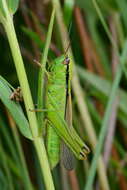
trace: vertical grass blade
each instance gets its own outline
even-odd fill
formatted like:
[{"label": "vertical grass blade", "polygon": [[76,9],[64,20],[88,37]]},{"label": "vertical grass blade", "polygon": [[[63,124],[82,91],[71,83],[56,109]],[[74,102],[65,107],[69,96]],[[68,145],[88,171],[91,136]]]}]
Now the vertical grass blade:
[{"label": "vertical grass blade", "polygon": [[14,190],[14,186],[12,178],[9,167],[8,167],[5,153],[3,148],[2,145],[1,140],[0,142],[0,159],[2,163],[2,165],[5,171],[6,179],[7,181],[6,182],[8,186],[8,187],[10,190]]},{"label": "vertical grass blade", "polygon": [[12,17],[9,12],[5,1],[2,1],[6,10],[6,17],[5,22],[2,23],[6,32],[11,50],[11,51],[14,61],[19,81],[21,87],[25,105],[26,110],[28,118],[30,125],[31,130],[34,140],[33,142],[39,159],[40,163],[41,170],[43,175],[46,188],[46,189],[50,190],[54,190],[55,189],[54,186],[50,169],[46,152],[43,139],[42,138],[38,136],[38,125],[36,116],[35,112],[30,112],[29,109],[34,109],[33,101],[32,98],[28,82],[25,70],[23,61],[20,50],[15,30],[13,23]]},{"label": "vertical grass blade", "polygon": [[[44,50],[42,54],[41,63],[42,66],[39,72],[38,81],[38,100],[37,105],[39,109],[42,109],[44,104],[43,103],[44,86],[44,76],[46,68],[45,68],[48,55],[49,48],[51,40],[52,33],[54,21],[55,13],[55,9],[53,9],[51,16],[51,17],[50,21],[47,35],[45,45]],[[38,113],[40,112],[37,113],[38,117],[38,121],[40,133],[42,132],[43,122],[43,114],[44,116],[43,112]]]},{"label": "vertical grass blade", "polygon": [[[112,86],[111,93],[109,97],[109,99],[105,113],[102,125],[99,137],[98,142],[95,149],[95,154],[93,158],[92,163],[90,168],[86,185],[84,189],[85,190],[89,190],[93,187],[92,186],[96,172],[97,164],[99,157],[100,156],[103,145],[107,130],[108,126],[107,127],[108,123],[110,116],[110,115],[112,111],[112,106],[115,99],[117,95],[117,91],[119,86],[119,84],[122,74],[122,70],[121,65],[118,65],[118,69]],[[120,62],[122,65],[124,64],[127,57],[127,40],[126,42],[123,51],[123,52],[120,58]]]}]

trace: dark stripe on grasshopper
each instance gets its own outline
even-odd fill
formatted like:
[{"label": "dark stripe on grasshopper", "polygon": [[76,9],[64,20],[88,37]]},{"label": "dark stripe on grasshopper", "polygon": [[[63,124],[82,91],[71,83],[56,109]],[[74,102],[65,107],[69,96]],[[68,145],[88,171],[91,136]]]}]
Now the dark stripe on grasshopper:
[{"label": "dark stripe on grasshopper", "polygon": [[[67,56],[66,56],[64,61],[63,64],[67,65],[66,70],[66,106],[67,104],[67,98],[69,95],[69,82],[70,78],[69,74],[69,70],[70,58]],[[66,112],[66,110],[64,111]],[[66,115],[66,113],[64,114]]]},{"label": "dark stripe on grasshopper", "polygon": [[[67,146],[65,143],[62,143],[62,162],[64,166],[67,170],[71,170],[74,169],[75,164],[75,160],[74,156],[72,152]],[[70,75],[69,70],[70,60],[68,56],[66,56],[64,61],[63,64],[67,65],[66,70],[66,101],[65,112],[65,116],[64,117],[66,121],[67,108],[66,110],[67,106],[69,93],[69,89]]]},{"label": "dark stripe on grasshopper", "polygon": [[[64,63],[62,63],[67,65],[66,70],[66,104],[65,109],[67,105],[67,102],[69,94],[69,82],[70,78],[69,73],[69,68],[70,60],[68,56],[65,58],[65,59]],[[65,110],[65,117],[66,115],[66,108]]]},{"label": "dark stripe on grasshopper", "polygon": [[[67,108],[67,104],[69,93],[70,93],[69,90],[70,90],[69,87],[70,83],[69,85],[70,79],[69,67],[70,65],[70,60],[68,56],[67,55],[63,64],[66,64],[67,65],[66,72],[66,106]],[[73,169],[74,166],[73,167],[72,165],[73,164],[74,165],[74,161],[73,153],[71,153],[71,152],[66,145],[64,147],[66,152],[65,153],[67,152],[69,154],[69,151],[70,153],[70,158],[69,155],[68,156],[69,157],[65,158],[64,164],[65,168],[69,169],[69,170]],[[86,159],[86,153],[87,155],[90,151],[89,148],[85,145],[84,145],[81,150],[80,154],[82,157],[82,159]],[[66,115],[66,109],[65,111],[65,117]],[[68,165],[67,163],[67,159],[69,163]],[[71,161],[72,163],[71,165]],[[70,167],[69,165],[70,164]]]}]

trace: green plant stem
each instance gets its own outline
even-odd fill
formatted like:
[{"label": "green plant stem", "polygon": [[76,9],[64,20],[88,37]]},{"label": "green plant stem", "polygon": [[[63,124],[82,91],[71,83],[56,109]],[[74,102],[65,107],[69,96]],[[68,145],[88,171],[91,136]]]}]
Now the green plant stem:
[{"label": "green plant stem", "polygon": [[12,18],[8,12],[6,19],[6,21],[3,25],[5,29],[9,42],[9,43],[14,61],[18,77],[19,81],[21,87],[25,105],[26,110],[28,118],[30,125],[31,130],[33,137],[33,142],[39,158],[40,162],[41,169],[43,174],[44,178],[45,185],[47,190],[53,190],[55,189],[54,186],[48,161],[44,144],[43,139],[42,141],[41,137],[38,137],[38,130],[37,119],[35,113],[36,112],[30,112],[29,109],[34,109],[34,107],[30,90],[26,74],[22,58],[19,47],[15,31]]},{"label": "green plant stem", "polygon": [[115,49],[117,50],[117,45],[110,32],[104,19],[104,17],[103,17],[99,7],[96,0],[92,0],[94,6],[100,19],[105,31],[106,31],[108,37]]},{"label": "green plant stem", "polygon": [[[47,35],[45,45],[43,55],[42,53],[41,64],[42,66],[39,72],[38,79],[38,104],[37,102],[38,109],[42,109],[44,107],[43,102],[44,86],[44,76],[46,68],[45,69],[48,53],[51,40],[52,33],[54,21],[55,11],[55,9],[53,9],[51,16],[51,17],[50,21]],[[44,115],[43,112],[39,112],[41,113],[38,113],[38,119],[39,129],[42,129],[43,120],[44,116],[43,118]],[[42,132],[42,130],[39,131]]]},{"label": "green plant stem", "polygon": [[44,142],[42,138],[37,138],[35,142],[34,140],[34,143],[38,156],[40,163],[40,165],[43,171],[41,171],[45,173],[43,173],[43,177],[45,182],[46,190],[55,190],[54,184],[53,183],[52,176],[51,174],[49,165],[46,151],[44,144]]},{"label": "green plant stem", "polygon": [[[97,140],[93,125],[88,111],[87,106],[84,100],[84,96],[82,92],[78,78],[77,72],[75,66],[75,64],[72,52],[70,47],[68,54],[74,64],[73,65],[73,73],[72,82],[72,86],[75,96],[77,100],[77,105],[81,115],[83,123],[85,127],[86,131],[88,135],[89,141],[91,143],[93,152],[97,143]],[[66,26],[65,26],[63,21],[62,12],[59,1],[57,0],[52,0],[53,7],[55,7],[56,11],[56,19],[58,24],[58,28],[60,32],[62,45],[64,49],[66,49],[69,41],[69,38],[68,38]],[[98,162],[98,169],[99,177],[102,189],[105,190],[109,190],[109,187],[108,182],[104,165],[102,160],[100,156],[100,158]]]},{"label": "green plant stem", "polygon": [[4,24],[4,26],[8,39],[11,50],[15,65],[19,81],[22,91],[22,92],[24,99],[25,107],[27,112],[28,118],[30,125],[31,130],[33,137],[34,138],[38,136],[38,130],[36,118],[35,112],[30,112],[29,109],[34,109],[34,107],[33,103],[29,86],[25,70],[22,58],[20,51],[20,50],[17,39],[15,31],[13,24],[13,21],[9,14],[9,16]]},{"label": "green plant stem", "polygon": [[119,85],[122,74],[122,69],[121,64],[122,66],[125,63],[127,55],[127,40],[126,42],[123,51],[122,56],[121,54],[120,61],[121,65],[119,65],[118,64],[118,69],[113,83],[111,92],[108,103],[105,113],[101,129],[99,137],[98,144],[96,146],[94,158],[93,158],[91,167],[89,171],[88,178],[86,185],[84,189],[85,190],[90,190],[92,187],[93,182],[95,175],[97,166],[97,162],[103,146],[104,141],[106,134],[106,132],[108,128],[108,124],[109,120],[112,110],[112,106],[117,95],[117,92]]}]

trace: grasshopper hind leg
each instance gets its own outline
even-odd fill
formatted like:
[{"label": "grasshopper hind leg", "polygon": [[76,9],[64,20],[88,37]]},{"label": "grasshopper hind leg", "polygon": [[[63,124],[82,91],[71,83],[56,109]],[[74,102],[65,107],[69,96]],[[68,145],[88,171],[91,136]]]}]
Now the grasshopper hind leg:
[{"label": "grasshopper hind leg", "polygon": [[60,141],[61,141],[59,137],[56,133],[52,125],[54,125],[48,120],[46,120],[46,147],[49,161],[51,169],[52,169],[59,163],[60,157]]}]

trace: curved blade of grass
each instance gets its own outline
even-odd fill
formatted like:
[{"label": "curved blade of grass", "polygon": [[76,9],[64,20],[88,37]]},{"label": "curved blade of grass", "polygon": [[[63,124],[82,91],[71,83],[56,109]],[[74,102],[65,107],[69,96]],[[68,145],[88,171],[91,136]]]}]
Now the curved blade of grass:
[{"label": "curved blade of grass", "polygon": [[65,22],[66,26],[70,26],[69,25],[72,19],[73,10],[74,6],[74,1],[72,0],[67,1],[69,0],[65,0],[64,2],[63,15]]},{"label": "curved blade of grass", "polygon": [[16,177],[22,179],[23,177],[22,173],[20,169],[22,167],[18,167],[14,160],[12,160],[11,156],[9,156],[5,151],[4,153],[6,157],[6,163],[7,163],[9,168],[11,171],[15,176]]},{"label": "curved blade of grass", "polygon": [[[95,149],[95,154],[93,158],[92,163],[90,168],[86,185],[84,189],[85,190],[90,190],[92,187],[93,182],[96,172],[97,164],[99,157],[100,156],[104,141],[107,131],[109,118],[112,111],[112,106],[115,99],[117,95],[117,91],[119,86],[119,84],[122,74],[122,70],[121,65],[118,65],[118,69],[116,73],[116,74],[112,87],[111,92],[107,106],[104,117],[101,129],[99,136],[98,142]],[[125,63],[127,56],[127,41],[126,41],[122,54],[120,58],[120,63],[123,64]]]},{"label": "curved blade of grass", "polygon": [[[82,69],[81,67],[77,67],[78,72],[80,76],[82,79],[87,81],[94,87],[106,96],[108,97],[110,94],[111,90],[111,86],[112,86],[111,82],[105,79],[98,76],[97,75],[90,72]],[[124,90],[120,89],[118,90],[118,94],[120,98],[119,102],[119,106],[120,110],[124,112],[126,115],[127,113],[127,95]]]},{"label": "curved blade of grass", "polygon": [[8,121],[10,125],[10,127],[12,131],[15,143],[17,149],[18,157],[18,167],[20,171],[20,175],[21,174],[24,185],[25,190],[26,189],[33,190],[33,187],[28,173],[28,169],[26,163],[23,151],[20,140],[19,135],[17,130],[16,125],[14,121],[8,112],[7,113]]},{"label": "curved blade of grass", "polygon": [[116,0],[116,3],[120,11],[121,16],[123,20],[124,24],[127,30],[127,20],[126,22],[127,14],[126,9],[127,5],[127,1],[125,0],[121,0],[123,1]]},{"label": "curved blade of grass", "polygon": [[[39,72],[38,79],[38,98],[37,107],[41,109],[42,108],[44,107],[43,98],[44,92],[43,88],[44,90],[44,81],[45,69],[47,68],[45,68],[48,55],[48,53],[51,41],[52,34],[54,22],[55,14],[55,8],[52,12],[50,21],[48,29],[48,31],[45,44],[44,50],[42,54],[41,63],[42,66]],[[42,132],[43,124],[44,113],[42,112],[38,113],[37,112],[38,120],[38,121],[40,132]]]},{"label": "curved blade of grass", "polygon": [[0,117],[0,133],[1,135],[5,140],[4,146],[5,144],[8,148],[9,146],[9,152],[12,159],[14,160],[15,164],[17,164],[19,160],[18,157],[17,151],[14,143],[12,140],[11,135],[10,137],[10,132],[7,127],[6,124],[1,116]]},{"label": "curved blade of grass", "polygon": [[32,31],[32,29],[24,27],[23,25],[21,28],[24,33],[32,40],[36,43],[39,48],[42,49],[44,46],[42,41],[40,37],[36,32]]},{"label": "curved blade of grass", "polygon": [[9,126],[11,129],[14,137],[15,145],[12,138],[12,135],[10,135],[10,131],[7,129],[10,129],[6,126],[8,126],[8,124],[4,122],[3,117],[0,116],[0,133],[4,140],[4,145],[8,147],[9,147],[9,154],[10,155],[6,154],[7,162],[12,171],[14,172],[17,177],[22,179],[24,186],[25,189],[33,190],[32,185],[29,176],[28,171],[25,160],[23,151],[22,149],[20,140],[19,135],[17,130],[16,125],[9,112],[7,112],[8,119],[9,123]]},{"label": "curved blade of grass", "polygon": [[[23,176],[22,177],[21,167],[22,169],[21,163],[19,163],[18,154],[17,156],[17,151],[15,151],[15,147],[13,143],[12,144],[12,139],[10,138],[8,129],[3,120],[2,119],[1,117],[0,120],[0,130],[5,130],[4,132],[2,131],[2,133],[0,133],[4,139],[4,141],[7,141],[7,143],[4,142],[5,148],[6,146],[9,147],[9,155],[3,150],[5,155],[4,155],[6,158],[6,165],[7,163],[9,167],[13,174],[14,173],[18,178],[22,178]],[[6,132],[8,134],[3,134]],[[2,162],[1,158],[0,161]],[[19,165],[17,164],[20,164],[20,168]]]},{"label": "curved blade of grass", "polygon": [[[5,175],[1,169],[0,170],[0,189],[2,186],[2,189],[7,189],[7,183]],[[5,186],[6,186],[6,187],[5,188]]]},{"label": "curved blade of grass", "polygon": [[23,111],[21,107],[18,103],[16,103],[9,98],[12,92],[10,88],[9,89],[7,82],[5,85],[5,79],[4,81],[0,75],[0,98],[3,103],[8,109],[15,121],[22,135],[31,140],[32,140],[32,136],[29,126],[28,122],[24,115]]}]

